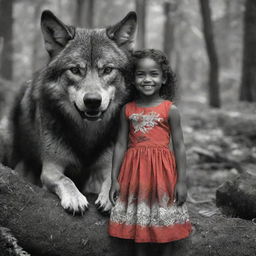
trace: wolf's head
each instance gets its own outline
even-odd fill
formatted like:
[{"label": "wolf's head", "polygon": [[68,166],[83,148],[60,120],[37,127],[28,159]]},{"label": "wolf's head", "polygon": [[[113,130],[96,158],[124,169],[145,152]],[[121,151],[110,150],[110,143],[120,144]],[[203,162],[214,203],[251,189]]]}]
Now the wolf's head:
[{"label": "wolf's head", "polygon": [[133,47],[136,29],[136,14],[133,12],[128,13],[126,17],[115,25],[100,29],[91,29],[77,28],[66,25],[62,22],[49,11],[43,11],[41,19],[41,25],[46,49],[50,56],[50,60],[47,70],[48,78],[46,91],[52,97],[56,97],[65,104],[70,104],[74,111],[78,112],[81,118],[91,121],[99,120],[103,119],[107,110],[113,108],[115,109],[123,103],[127,93],[126,85],[130,77],[130,57]]}]

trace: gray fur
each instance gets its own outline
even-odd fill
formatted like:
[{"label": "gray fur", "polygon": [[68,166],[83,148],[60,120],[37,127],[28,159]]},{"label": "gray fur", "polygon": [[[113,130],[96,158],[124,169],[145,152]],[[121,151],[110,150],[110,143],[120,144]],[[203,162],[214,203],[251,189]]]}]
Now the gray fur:
[{"label": "gray fur", "polygon": [[120,22],[113,26],[107,28],[90,30],[65,25],[49,11],[45,11],[42,15],[41,25],[46,48],[50,56],[50,61],[46,67],[35,74],[33,78],[18,95],[13,112],[11,123],[14,135],[12,164],[35,183],[40,183],[59,196],[63,207],[68,211],[75,213],[83,213],[88,206],[87,200],[80,192],[77,187],[82,191],[97,192],[99,196],[96,202],[103,211],[108,211],[111,206],[107,196],[110,183],[111,157],[111,147],[117,132],[119,109],[126,102],[129,95],[130,62],[130,55],[136,27],[136,13],[130,13]]}]

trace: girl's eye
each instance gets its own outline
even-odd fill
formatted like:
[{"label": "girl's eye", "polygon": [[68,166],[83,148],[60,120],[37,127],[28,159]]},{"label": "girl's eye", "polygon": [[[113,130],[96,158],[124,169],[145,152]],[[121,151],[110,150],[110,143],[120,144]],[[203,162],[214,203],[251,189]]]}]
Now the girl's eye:
[{"label": "girl's eye", "polygon": [[111,67],[105,67],[103,70],[103,74],[106,75],[110,74],[113,70],[113,68]]},{"label": "girl's eye", "polygon": [[77,67],[71,67],[70,70],[73,74],[77,75],[80,74],[80,69]]}]

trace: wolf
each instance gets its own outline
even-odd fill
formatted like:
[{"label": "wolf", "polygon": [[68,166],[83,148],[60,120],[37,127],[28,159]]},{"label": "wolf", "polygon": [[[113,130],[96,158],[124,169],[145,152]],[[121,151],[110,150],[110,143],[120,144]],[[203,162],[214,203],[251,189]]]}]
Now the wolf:
[{"label": "wolf", "polygon": [[60,20],[49,10],[44,10],[41,16],[41,27],[46,49],[50,57],[47,66],[34,74],[33,78],[24,85],[16,98],[12,112],[10,126],[13,135],[11,163],[11,167],[16,169],[31,181],[41,185],[54,193],[59,197],[62,207],[67,211],[74,214],[82,214],[87,210],[89,205],[84,193],[91,192],[99,194],[95,203],[101,211],[106,212],[112,208],[108,197],[111,178],[111,170],[112,146],[117,133],[119,110],[129,97],[129,86],[131,75],[131,53],[133,49],[136,31],[137,19],[135,12],[130,12],[119,22],[114,25],[103,28],[92,29],[78,28],[65,24]]}]

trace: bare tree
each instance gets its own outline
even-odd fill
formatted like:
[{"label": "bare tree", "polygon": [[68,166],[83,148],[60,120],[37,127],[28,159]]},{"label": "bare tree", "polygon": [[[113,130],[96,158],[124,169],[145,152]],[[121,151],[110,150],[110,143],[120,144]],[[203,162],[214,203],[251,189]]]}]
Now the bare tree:
[{"label": "bare tree", "polygon": [[93,20],[94,14],[95,4],[95,0],[76,0],[76,13],[75,22],[77,26],[89,28],[93,28],[94,24]]},{"label": "bare tree", "polygon": [[222,53],[223,55],[221,61],[225,68],[226,67],[230,67],[231,63],[232,53],[231,55],[231,50],[232,48],[230,44],[230,40],[232,40],[231,33],[228,33],[226,32],[231,30],[232,14],[232,4],[230,0],[226,0],[225,3],[225,10],[224,23],[225,37],[223,38],[222,39],[225,46],[225,48],[223,52]]},{"label": "bare tree", "polygon": [[145,39],[146,21],[146,0],[136,0],[136,10],[138,17],[138,25],[137,42],[137,48],[141,49],[145,48],[146,42],[145,44]]},{"label": "bare tree", "polygon": [[173,16],[174,16],[173,13],[177,8],[177,3],[172,1],[165,1],[163,4],[163,9],[165,18],[164,27],[164,31],[163,50],[170,60],[171,59],[172,53],[174,46],[174,39],[175,41],[174,32],[175,26]]},{"label": "bare tree", "polygon": [[221,104],[220,99],[219,88],[219,84],[218,80],[219,76],[219,68],[218,59],[217,55],[214,41],[213,28],[211,17],[211,11],[209,3],[209,0],[199,0],[200,4],[201,11],[202,17],[203,29],[206,46],[206,48],[209,60],[210,65],[209,72],[209,82],[208,80],[209,88],[209,106],[219,108]]},{"label": "bare tree", "polygon": [[32,55],[31,70],[33,73],[38,70],[42,61],[42,56],[40,56],[40,50],[39,50],[42,45],[42,41],[41,32],[39,28],[38,19],[38,17],[40,17],[42,7],[44,3],[43,1],[39,1],[35,3],[34,14],[33,18],[34,20],[34,32],[33,36]]},{"label": "bare tree", "polygon": [[256,102],[256,61],[256,48],[255,50],[256,44],[256,0],[247,0],[245,4],[244,25],[244,35],[243,42],[244,40],[243,53],[243,58],[242,75],[240,91],[240,100],[243,101]]},{"label": "bare tree", "polygon": [[163,37],[163,50],[169,60],[171,67],[174,71],[176,75],[178,85],[175,94],[175,96],[176,102],[179,98],[182,90],[182,86],[180,82],[180,52],[179,48],[176,44],[176,42],[178,34],[176,29],[178,24],[179,24],[180,18],[178,14],[180,1],[175,0],[165,0],[163,4],[163,10],[165,21],[164,20]]},{"label": "bare tree", "polygon": [[11,80],[13,75],[13,59],[12,61],[13,53],[13,47],[12,43],[13,35],[13,16],[12,18],[13,10],[13,0],[0,0],[0,37],[2,44],[2,49],[0,63],[0,72],[1,76],[9,80]]}]

